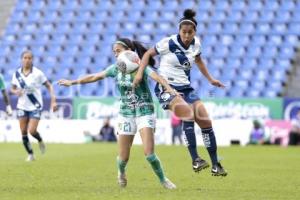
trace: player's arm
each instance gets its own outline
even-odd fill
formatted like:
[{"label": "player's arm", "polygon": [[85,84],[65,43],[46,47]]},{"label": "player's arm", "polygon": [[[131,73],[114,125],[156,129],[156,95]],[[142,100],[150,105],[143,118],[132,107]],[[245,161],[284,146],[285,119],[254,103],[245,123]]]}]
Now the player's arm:
[{"label": "player's arm", "polygon": [[57,108],[56,98],[55,94],[54,89],[51,83],[47,80],[44,84],[48,91],[49,91],[51,99],[50,107],[52,111],[55,111],[53,112],[57,111],[58,107]]},{"label": "player's arm", "polygon": [[154,80],[160,84],[166,89],[165,91],[175,95],[179,95],[176,90],[171,87],[164,78],[155,72],[156,71],[151,71],[149,74],[150,77]]},{"label": "player's arm", "polygon": [[10,90],[11,93],[18,96],[19,97],[23,95],[24,94],[24,90],[22,89],[17,88],[17,86],[16,85],[12,85],[11,89]]},{"label": "player's arm", "polygon": [[133,86],[136,87],[141,81],[143,77],[143,73],[146,67],[149,63],[150,58],[155,56],[156,54],[157,56],[157,53],[154,48],[151,48],[144,53],[146,54],[144,54],[139,67],[138,70],[138,71],[133,82]]},{"label": "player's arm", "polygon": [[197,66],[201,72],[208,80],[212,85],[223,88],[226,86],[221,82],[220,81],[213,78],[208,71],[208,70],[205,63],[203,61],[200,55],[198,55],[197,57],[196,55],[195,62]]},{"label": "player's arm", "polygon": [[58,81],[58,83],[59,85],[68,86],[79,84],[82,84],[96,82],[96,81],[104,79],[106,76],[106,71],[103,71],[98,73],[92,74],[90,74],[75,80],[70,80],[62,79]]},{"label": "player's arm", "polygon": [[6,112],[8,115],[12,115],[12,109],[9,97],[5,89],[3,89],[2,92],[3,97],[6,107]]}]

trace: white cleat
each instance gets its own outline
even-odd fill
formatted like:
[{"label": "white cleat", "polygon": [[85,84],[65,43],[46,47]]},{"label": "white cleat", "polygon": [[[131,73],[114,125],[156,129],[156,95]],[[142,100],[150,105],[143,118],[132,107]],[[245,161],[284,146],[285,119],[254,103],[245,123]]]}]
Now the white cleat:
[{"label": "white cleat", "polygon": [[176,189],[176,185],[173,183],[167,178],[166,178],[164,182],[161,183],[164,188],[171,190]]},{"label": "white cleat", "polygon": [[127,174],[123,173],[124,174],[118,173],[118,183],[121,188],[125,188],[127,185],[127,180],[126,175]]},{"label": "white cleat", "polygon": [[31,162],[35,160],[35,158],[33,154],[29,154],[27,158],[26,159],[27,162]]},{"label": "white cleat", "polygon": [[41,154],[45,154],[46,150],[46,147],[44,142],[39,142],[39,147]]}]

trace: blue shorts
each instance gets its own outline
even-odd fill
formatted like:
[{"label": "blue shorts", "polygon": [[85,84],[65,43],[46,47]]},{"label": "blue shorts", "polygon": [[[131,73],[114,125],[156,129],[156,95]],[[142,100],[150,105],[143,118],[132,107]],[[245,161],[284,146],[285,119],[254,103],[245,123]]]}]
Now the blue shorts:
[{"label": "blue shorts", "polygon": [[[169,85],[173,88],[179,93],[180,93],[183,98],[188,104],[192,104],[200,99],[196,92],[195,91],[190,85],[181,86],[177,86]],[[169,105],[171,101],[175,98],[175,96],[165,92],[164,91],[163,87],[159,84],[156,84],[155,91],[156,96],[158,97],[159,101],[162,106],[163,109],[169,109]]]},{"label": "blue shorts", "polygon": [[41,117],[41,110],[26,111],[24,110],[18,109],[17,112],[17,118],[19,118],[17,119],[26,117],[29,118],[40,119]]}]

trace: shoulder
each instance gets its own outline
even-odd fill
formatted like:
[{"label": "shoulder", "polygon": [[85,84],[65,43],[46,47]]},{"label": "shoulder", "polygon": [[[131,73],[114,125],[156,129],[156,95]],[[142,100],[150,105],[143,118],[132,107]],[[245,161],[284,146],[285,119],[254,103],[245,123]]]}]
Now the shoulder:
[{"label": "shoulder", "polygon": [[17,74],[18,73],[16,72],[21,73],[22,69],[23,68],[17,68],[13,74],[14,75],[15,75]]},{"label": "shoulder", "polygon": [[201,39],[200,41],[199,37],[195,36],[194,39],[194,47],[197,48],[201,48]]},{"label": "shoulder", "polygon": [[199,37],[196,36],[194,37],[195,41],[195,45],[197,45],[201,46],[201,41]]},{"label": "shoulder", "polygon": [[161,39],[158,43],[168,43],[172,38],[172,36],[167,36],[169,37],[165,37]]},{"label": "shoulder", "polygon": [[42,70],[35,66],[32,67],[32,72],[39,73],[43,73]]}]

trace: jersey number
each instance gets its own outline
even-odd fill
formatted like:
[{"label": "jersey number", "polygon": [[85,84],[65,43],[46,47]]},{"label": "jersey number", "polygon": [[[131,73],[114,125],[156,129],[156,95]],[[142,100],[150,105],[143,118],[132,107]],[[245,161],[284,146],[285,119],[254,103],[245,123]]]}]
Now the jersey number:
[{"label": "jersey number", "polygon": [[129,122],[125,122],[123,127],[123,131],[126,132],[131,132],[131,124]]}]

